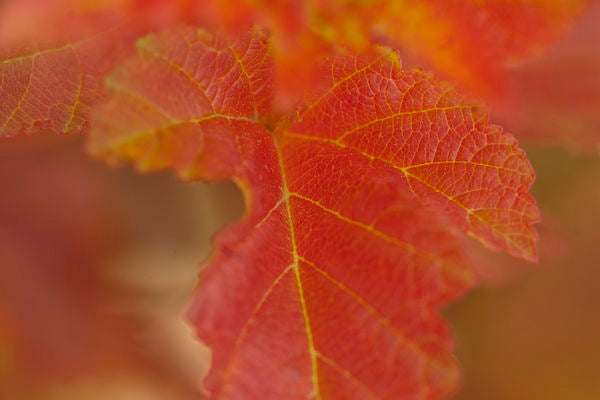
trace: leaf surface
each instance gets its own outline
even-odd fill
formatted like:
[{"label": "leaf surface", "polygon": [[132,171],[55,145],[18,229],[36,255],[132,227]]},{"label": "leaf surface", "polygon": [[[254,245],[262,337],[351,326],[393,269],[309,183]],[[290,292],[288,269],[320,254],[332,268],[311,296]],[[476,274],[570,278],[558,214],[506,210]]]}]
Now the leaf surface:
[{"label": "leaf surface", "polygon": [[96,103],[103,97],[102,78],[110,69],[115,61],[120,57],[120,53],[114,45],[120,41],[116,34],[105,32],[71,43],[8,58],[0,62],[0,88],[2,95],[0,102],[0,136],[12,136],[23,132],[34,133],[49,129],[64,133],[81,131],[87,123],[87,115],[92,105]]},{"label": "leaf surface", "polygon": [[43,5],[31,0],[20,4],[13,2],[6,3],[0,15],[0,47],[0,136],[14,136],[21,133],[36,133],[49,129],[62,133],[79,132],[85,127],[90,108],[103,97],[102,79],[110,70],[116,61],[130,55],[126,50],[127,35],[121,24],[124,16],[104,9],[87,12],[68,12],[56,6],[65,2],[51,1]]},{"label": "leaf surface", "polygon": [[111,161],[132,160],[141,171],[172,167],[183,179],[235,179],[245,195],[247,207],[244,219],[215,237],[215,251],[203,271],[190,315],[199,337],[213,348],[213,365],[205,385],[215,399],[336,399],[439,399],[456,389],[458,376],[448,329],[437,314],[440,307],[463,293],[476,279],[462,252],[461,231],[473,235],[491,247],[527,258],[535,258],[535,232],[531,225],[539,219],[534,201],[526,192],[533,180],[532,169],[512,137],[488,122],[485,109],[420,71],[402,71],[395,53],[385,50],[376,58],[339,55],[325,62],[329,89],[303,108],[294,119],[280,121],[275,129],[269,129],[273,66],[266,35],[258,31],[232,42],[192,29],[181,29],[138,41],[139,58],[122,65],[107,81],[111,96],[95,115],[88,149]]}]

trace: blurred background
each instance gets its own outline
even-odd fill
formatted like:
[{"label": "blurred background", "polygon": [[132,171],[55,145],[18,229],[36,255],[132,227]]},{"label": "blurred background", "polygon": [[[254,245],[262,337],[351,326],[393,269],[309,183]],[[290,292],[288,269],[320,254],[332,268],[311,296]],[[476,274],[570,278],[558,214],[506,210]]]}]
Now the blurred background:
[{"label": "blurred background", "polygon": [[542,148],[534,146],[525,146],[538,177],[532,191],[541,209],[543,221],[540,227],[540,261],[536,265],[519,262],[497,254],[490,254],[480,261],[481,268],[491,267],[492,278],[444,311],[454,331],[457,344],[457,356],[463,368],[464,380],[462,390],[454,397],[459,400],[485,399],[490,400],[510,399],[527,400],[588,400],[600,398],[600,343],[600,234],[598,228],[600,221],[600,160],[596,154],[575,154],[560,148]]},{"label": "blurred background", "polygon": [[[36,400],[105,399],[202,399],[201,381],[210,364],[210,351],[194,338],[184,319],[201,262],[210,254],[210,237],[223,226],[236,220],[244,213],[241,192],[230,182],[211,184],[178,182],[171,172],[141,175],[127,167],[113,170],[83,153],[84,136],[43,135],[0,140],[0,399]],[[583,400],[600,399],[600,185],[600,52],[597,41],[600,36],[600,8],[597,3],[576,22],[567,36],[543,53],[511,72],[515,98],[509,103],[492,104],[492,121],[500,123],[520,140],[538,176],[532,191],[542,212],[539,264],[533,265],[472,246],[484,283],[444,311],[455,334],[458,358],[463,367],[463,386],[454,398],[458,400]]]},{"label": "blurred background", "polygon": [[2,274],[0,281],[0,399],[197,399],[202,375],[207,371],[210,353],[193,336],[185,321],[185,312],[197,279],[200,262],[210,253],[210,236],[223,225],[240,218],[243,208],[241,196],[233,184],[182,184],[170,173],[142,176],[127,168],[115,170],[86,156],[82,150],[84,136],[65,136],[49,135],[0,140],[0,262]]}]

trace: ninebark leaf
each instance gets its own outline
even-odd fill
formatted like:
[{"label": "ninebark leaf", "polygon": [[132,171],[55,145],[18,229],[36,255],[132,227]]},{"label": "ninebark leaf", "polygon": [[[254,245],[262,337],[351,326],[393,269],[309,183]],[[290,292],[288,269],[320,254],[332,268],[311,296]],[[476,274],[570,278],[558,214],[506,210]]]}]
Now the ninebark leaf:
[{"label": "ninebark leaf", "polygon": [[138,43],[139,57],[120,68],[107,82],[111,99],[96,112],[89,145],[92,152],[112,161],[130,159],[142,170],[173,167],[184,179],[234,179],[244,192],[248,206],[244,220],[217,235],[214,254],[205,266],[190,315],[200,338],[213,347],[213,365],[205,384],[215,399],[337,399],[438,399],[454,390],[458,379],[449,331],[438,315],[439,307],[462,294],[476,279],[462,252],[460,231],[469,233],[488,245],[527,258],[535,258],[535,232],[531,225],[539,219],[534,200],[526,193],[533,180],[532,169],[513,138],[487,122],[487,110],[421,71],[402,71],[396,54],[385,49],[377,59],[341,55],[330,60],[330,89],[302,109],[294,120],[282,120],[274,131],[261,124],[269,115],[273,68],[266,36],[257,30],[233,43],[190,28],[145,38]]},{"label": "ninebark leaf", "polygon": [[130,55],[126,50],[127,37],[122,29],[118,15],[102,13],[73,16],[73,21],[66,18],[60,21],[66,25],[65,32],[50,32],[44,37],[12,39],[0,36],[0,44],[4,47],[0,53],[0,136],[14,136],[21,133],[36,133],[49,129],[62,133],[80,132],[88,123],[88,115],[91,107],[103,98],[103,90],[102,79],[112,68],[116,61]]},{"label": "ninebark leaf", "polygon": [[91,0],[9,0],[2,3],[0,9],[0,136],[15,136],[22,133],[31,134],[52,130],[58,133],[82,132],[89,122],[89,114],[92,107],[104,99],[103,80],[105,75],[111,71],[115,63],[132,55],[134,39],[146,34],[150,30],[173,25],[187,19],[187,1]]}]

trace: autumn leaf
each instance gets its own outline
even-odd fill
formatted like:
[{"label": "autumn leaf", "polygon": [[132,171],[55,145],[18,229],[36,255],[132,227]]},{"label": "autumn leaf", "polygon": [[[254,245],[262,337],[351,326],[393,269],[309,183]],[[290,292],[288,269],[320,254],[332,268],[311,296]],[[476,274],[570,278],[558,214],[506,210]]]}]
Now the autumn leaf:
[{"label": "autumn leaf", "polygon": [[187,1],[89,0],[12,0],[0,5],[0,119],[0,136],[15,136],[23,133],[30,134],[50,130],[60,133],[84,132],[89,120],[90,109],[104,98],[103,78],[112,70],[116,62],[132,55],[134,40],[150,31],[186,21]]},{"label": "autumn leaf", "polygon": [[0,64],[1,89],[3,93],[0,111],[0,136],[12,136],[21,133],[35,133],[50,129],[63,133],[81,131],[87,124],[87,118],[90,108],[103,97],[102,77],[110,70],[113,64],[121,56],[114,46],[120,40],[116,35],[108,33],[94,35],[75,42],[48,49],[30,52],[5,59]]},{"label": "autumn leaf", "polygon": [[[275,38],[275,57],[279,64],[287,64],[287,68],[278,69],[280,84],[286,85],[290,76],[289,67],[293,67],[302,80],[305,75],[312,76],[312,66],[305,63],[292,63],[298,53],[313,53],[313,59],[324,53],[322,42],[348,46],[358,49],[364,49],[374,42],[392,44],[402,49],[403,58],[412,60],[417,65],[431,67],[440,74],[463,84],[471,90],[493,98],[504,92],[507,65],[514,64],[535,54],[563,34],[573,19],[584,7],[586,0],[553,0],[549,1],[515,0],[480,1],[476,0],[425,0],[347,1],[334,2],[317,0],[280,1],[215,0],[215,13],[222,25],[236,31],[243,27],[256,23],[271,29]],[[289,92],[293,87],[284,86]]]},{"label": "autumn leaf", "polygon": [[[551,43],[563,35],[572,21],[584,7],[586,0],[553,0],[540,2],[530,0],[504,1],[451,0],[447,1],[418,1],[408,0],[401,6],[392,0],[382,14],[387,17],[382,29],[391,40],[395,41],[413,57],[419,66],[430,65],[442,75],[449,78],[490,99],[495,99],[506,95],[505,90],[508,80],[508,67],[517,65],[542,51]],[[403,23],[394,23],[395,19],[403,16]],[[411,7],[412,13],[405,13],[405,7]]]},{"label": "autumn leaf", "polygon": [[268,28],[272,34],[275,75],[275,110],[292,110],[319,78],[316,62],[304,62],[312,59],[319,60],[339,44],[363,51],[376,41],[402,47],[404,60],[411,59],[421,66],[430,66],[440,73],[492,98],[503,92],[506,83],[503,69],[506,64],[530,55],[561,35],[572,18],[582,7],[584,0],[537,2],[528,0],[491,2],[467,1],[434,1],[328,2],[309,0],[295,2],[281,1],[249,2],[245,0],[232,0],[207,2],[152,0],[85,0],[8,0],[0,7],[0,89],[3,95],[0,101],[0,136],[12,136],[22,133],[37,133],[49,129],[61,133],[81,132],[86,129],[90,109],[104,98],[102,79],[118,61],[129,55],[130,45],[134,39],[153,30],[185,23],[223,28],[235,34],[256,23]]},{"label": "autumn leaf", "polygon": [[267,37],[259,29],[232,42],[200,30],[183,29],[141,39],[137,44],[139,57],[123,65],[106,82],[111,97],[94,115],[89,151],[110,161],[132,160],[141,171],[172,167],[184,179],[234,179],[242,189],[248,204],[244,220],[217,235],[214,254],[205,266],[190,315],[199,337],[213,348],[213,365],[205,384],[215,398],[399,398],[440,398],[454,390],[458,379],[449,332],[437,313],[440,307],[463,293],[476,280],[461,250],[461,230],[489,245],[529,259],[535,258],[535,232],[531,226],[539,219],[534,200],[527,193],[534,173],[513,138],[488,122],[486,109],[421,71],[402,71],[396,53],[382,49],[375,59],[340,54],[328,61],[330,88],[290,120],[282,119],[273,130],[270,105],[273,68]]},{"label": "autumn leaf", "polygon": [[54,13],[50,4],[43,8],[29,3],[30,13],[37,12],[40,20],[45,21],[39,14],[43,11],[56,19],[49,18],[58,26],[48,23],[46,33],[26,31],[25,26],[30,27],[32,20],[18,18],[27,16],[23,9],[27,4],[4,4],[1,25],[12,28],[0,30],[0,93],[0,136],[14,136],[21,133],[36,133],[49,129],[62,133],[81,131],[87,125],[90,107],[103,97],[102,77],[111,70],[115,62],[132,53],[125,51],[125,34],[120,28],[120,17],[114,13],[102,11],[77,14]]}]

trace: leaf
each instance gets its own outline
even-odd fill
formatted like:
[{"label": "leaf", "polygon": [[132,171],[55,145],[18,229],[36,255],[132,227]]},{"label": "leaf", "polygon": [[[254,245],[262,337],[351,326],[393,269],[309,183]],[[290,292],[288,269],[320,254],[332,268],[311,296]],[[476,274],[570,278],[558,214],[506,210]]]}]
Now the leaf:
[{"label": "leaf", "polygon": [[[29,8],[21,9],[18,4],[7,4],[2,15],[2,21],[6,21],[12,30],[1,30],[0,43],[3,48],[0,55],[0,136],[14,136],[20,133],[36,133],[49,129],[62,133],[79,132],[86,126],[89,109],[103,97],[102,78],[112,67],[116,61],[130,54],[126,50],[127,32],[119,26],[122,16],[102,10],[97,12],[72,14],[55,11],[53,7],[57,1],[43,7],[29,4]],[[35,14],[45,11],[52,22],[41,23],[48,29],[44,32],[34,30],[36,18],[22,20],[28,13]],[[30,35],[26,29],[33,30]]]},{"label": "leaf", "polygon": [[[441,74],[461,83],[471,89],[492,98],[503,92],[506,84],[506,66],[531,56],[563,34],[569,24],[584,6],[585,0],[563,0],[539,1],[529,0],[505,1],[451,0],[442,1],[430,0],[347,1],[333,2],[309,0],[293,2],[278,1],[216,0],[217,15],[224,24],[234,29],[254,23],[269,27],[277,39],[275,56],[283,63],[288,59],[293,60],[297,52],[311,52],[315,58],[322,53],[315,41],[324,41],[363,49],[373,42],[391,43],[402,48],[403,57],[416,61],[415,65],[432,67]],[[301,77],[311,72],[310,66],[298,62],[294,67]],[[294,74],[282,72],[283,83]],[[311,36],[311,32],[320,34],[320,38]]]},{"label": "leaf", "polygon": [[109,71],[113,64],[122,54],[117,49],[118,38],[112,32],[103,32],[72,43],[12,57],[0,61],[0,89],[3,95],[0,101],[0,136],[12,136],[23,132],[34,133],[49,129],[63,133],[81,131],[86,125],[90,107],[103,98],[102,77]]},{"label": "leaf", "polygon": [[451,1],[412,1],[319,2],[313,1],[283,2],[249,2],[245,0],[198,2],[187,0],[168,1],[114,0],[95,1],[55,0],[8,0],[0,10],[0,72],[0,136],[12,136],[22,133],[36,133],[50,129],[60,133],[80,132],[87,126],[89,110],[103,98],[102,79],[117,61],[127,56],[131,39],[158,28],[169,27],[184,22],[214,26],[218,20],[235,33],[256,22],[270,29],[274,36],[275,111],[289,111],[296,106],[308,88],[314,89],[319,77],[316,64],[304,60],[321,58],[339,44],[363,50],[375,41],[402,46],[405,59],[413,58],[421,65],[432,65],[441,75],[450,77],[491,98],[503,92],[506,85],[503,68],[507,63],[530,55],[561,34],[570,20],[581,8],[583,0],[539,2],[528,0],[505,2]]},{"label": "leaf", "polygon": [[104,98],[103,77],[111,71],[116,62],[130,56],[133,40],[153,29],[178,24],[185,19],[185,1],[147,1],[121,0],[101,1],[49,0],[41,2],[37,0],[13,0],[5,2],[0,10],[0,136],[15,136],[22,133],[30,134],[50,130],[60,133],[82,132],[88,124],[90,109]]},{"label": "leaf", "polygon": [[[409,0],[404,3],[413,9],[413,13],[408,15],[394,2],[390,2],[383,15],[388,16],[384,30],[392,40],[397,41],[416,61],[424,60],[442,74],[491,99],[502,97],[507,83],[507,66],[517,64],[536,54],[553,41],[562,36],[574,18],[578,15],[586,0],[553,0],[541,2],[532,0],[502,1],[453,0],[447,1],[417,1]],[[393,21],[403,15],[406,20],[403,25]]]},{"label": "leaf", "polygon": [[532,260],[535,256],[533,223],[539,220],[535,202],[526,192],[534,178],[531,167],[511,136],[487,123],[487,112],[422,71],[402,71],[394,52],[384,51],[376,60],[343,55],[330,60],[330,89],[304,108],[293,121],[282,120],[274,131],[268,128],[273,68],[266,36],[258,29],[232,43],[199,30],[181,29],[138,41],[139,58],[123,65],[107,81],[111,99],[96,112],[89,144],[90,151],[113,162],[129,158],[143,171],[173,167],[183,179],[234,179],[242,189],[248,204],[244,220],[217,235],[214,252],[203,271],[190,315],[199,337],[213,348],[213,365],[205,384],[215,398],[281,399],[304,398],[440,398],[456,389],[458,374],[452,355],[453,341],[438,314],[439,307],[462,294],[476,279],[461,251],[459,230],[466,231],[488,245]]}]

